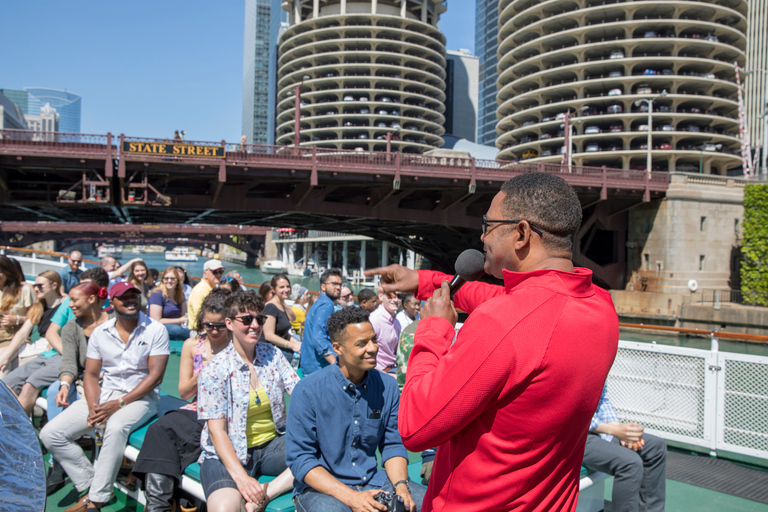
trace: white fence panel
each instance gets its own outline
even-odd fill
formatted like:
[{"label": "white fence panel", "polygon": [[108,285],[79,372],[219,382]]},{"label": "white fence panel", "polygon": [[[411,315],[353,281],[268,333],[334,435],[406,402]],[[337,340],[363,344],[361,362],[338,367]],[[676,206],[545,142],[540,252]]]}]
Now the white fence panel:
[{"label": "white fence panel", "polygon": [[721,370],[717,372],[718,387],[717,422],[717,448],[768,460],[768,357],[720,352],[717,365]]},{"label": "white fence panel", "polygon": [[715,446],[716,377],[708,368],[716,364],[716,352],[655,344],[620,341],[617,356],[608,378],[608,395],[622,421],[635,421],[642,424],[649,432],[669,440],[714,450]]}]

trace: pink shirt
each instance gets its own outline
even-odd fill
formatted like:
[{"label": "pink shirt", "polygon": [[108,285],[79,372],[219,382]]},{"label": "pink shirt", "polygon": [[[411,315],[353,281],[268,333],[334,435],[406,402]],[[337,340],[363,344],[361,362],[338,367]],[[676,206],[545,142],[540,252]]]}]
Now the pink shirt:
[{"label": "pink shirt", "polygon": [[383,305],[379,305],[379,307],[370,314],[369,319],[376,333],[379,346],[379,351],[377,357],[377,369],[382,370],[389,366],[394,367],[396,360],[396,354],[401,328],[399,323],[394,316],[385,309]]}]

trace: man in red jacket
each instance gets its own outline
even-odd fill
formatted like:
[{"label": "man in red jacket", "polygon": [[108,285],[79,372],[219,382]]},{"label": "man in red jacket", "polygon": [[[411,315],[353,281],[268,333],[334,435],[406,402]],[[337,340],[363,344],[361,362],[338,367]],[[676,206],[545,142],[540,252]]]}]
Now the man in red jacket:
[{"label": "man in red jacket", "polygon": [[405,446],[414,452],[438,446],[423,511],[567,511],[576,510],[580,467],[589,426],[618,346],[618,319],[609,294],[591,284],[592,271],[572,266],[572,245],[581,222],[581,206],[574,190],[561,178],[543,173],[529,173],[512,178],[503,185],[483,219],[483,242],[485,250],[485,272],[505,281],[503,287],[480,283],[467,283],[454,297],[456,306],[470,313],[452,346],[457,315],[449,296],[448,275],[429,271],[414,271],[395,265],[367,272],[382,275],[382,291],[416,291],[418,299],[426,299],[408,365],[408,374],[400,405],[399,429]]}]

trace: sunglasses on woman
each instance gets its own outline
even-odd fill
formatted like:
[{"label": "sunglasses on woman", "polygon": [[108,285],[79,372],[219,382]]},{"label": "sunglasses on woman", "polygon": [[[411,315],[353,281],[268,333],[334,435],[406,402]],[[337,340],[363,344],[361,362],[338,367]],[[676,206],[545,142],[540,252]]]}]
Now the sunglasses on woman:
[{"label": "sunglasses on woman", "polygon": [[244,315],[239,317],[235,317],[235,319],[243,323],[244,326],[250,326],[253,322],[255,320],[259,326],[263,326],[266,319],[266,315],[260,314],[255,316],[253,315]]},{"label": "sunglasses on woman", "polygon": [[226,329],[226,324],[224,323],[219,323],[205,322],[202,324],[204,329],[209,332],[216,330],[216,331],[220,331]]}]

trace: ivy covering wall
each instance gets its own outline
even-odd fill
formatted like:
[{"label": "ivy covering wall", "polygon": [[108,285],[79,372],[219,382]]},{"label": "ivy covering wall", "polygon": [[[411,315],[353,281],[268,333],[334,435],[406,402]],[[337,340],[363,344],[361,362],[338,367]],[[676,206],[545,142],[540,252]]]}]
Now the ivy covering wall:
[{"label": "ivy covering wall", "polygon": [[745,186],[744,197],[744,215],[742,248],[741,285],[745,303],[754,303],[768,307],[768,184],[750,184]]}]

